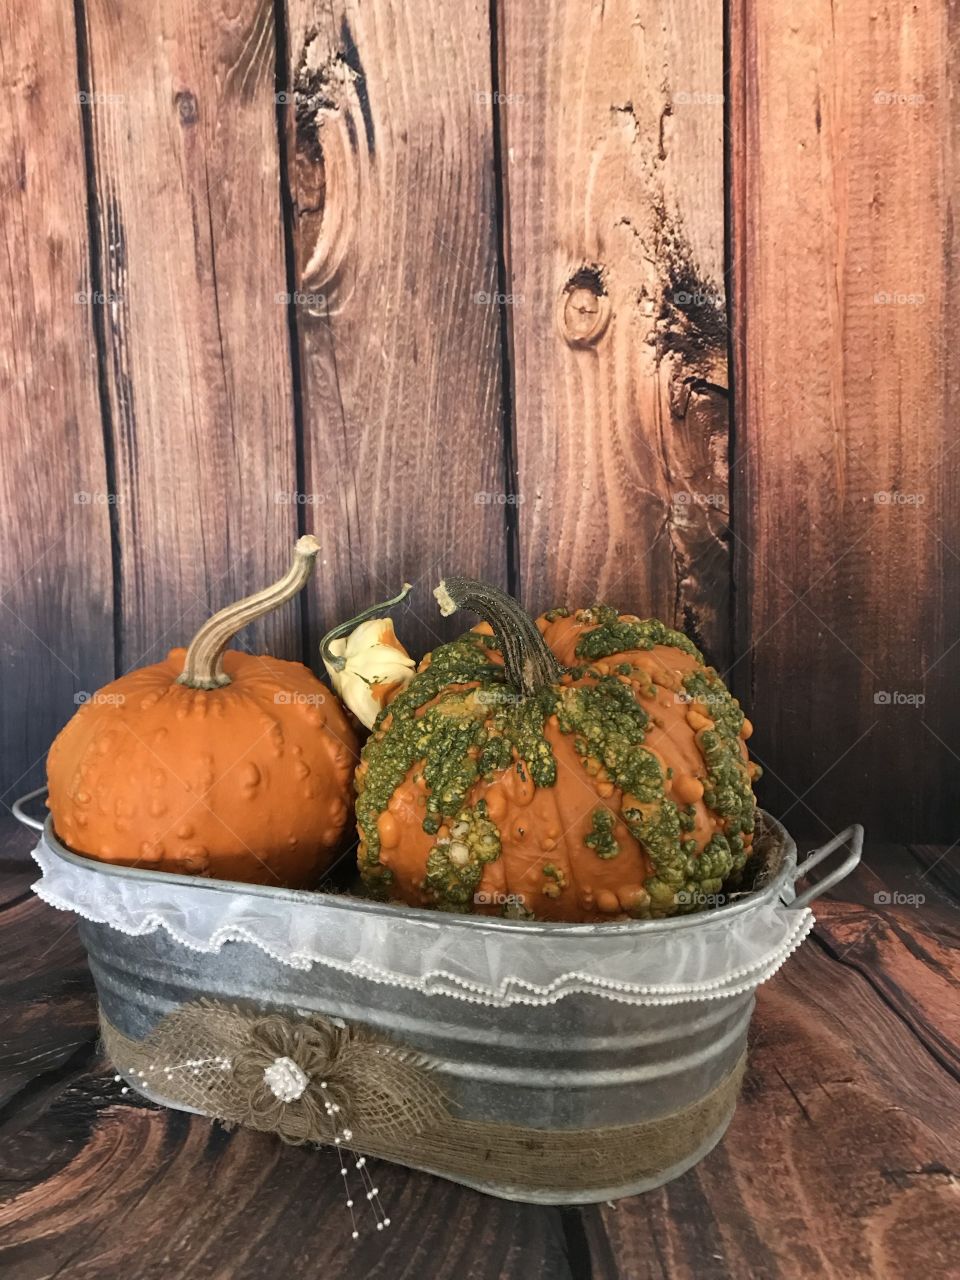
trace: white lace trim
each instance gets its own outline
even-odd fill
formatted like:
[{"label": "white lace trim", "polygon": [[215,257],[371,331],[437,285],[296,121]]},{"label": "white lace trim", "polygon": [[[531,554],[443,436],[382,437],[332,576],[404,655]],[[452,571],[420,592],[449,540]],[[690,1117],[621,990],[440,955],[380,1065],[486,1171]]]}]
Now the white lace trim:
[{"label": "white lace trim", "polygon": [[810,933],[815,920],[810,909],[790,910],[784,903],[767,901],[721,921],[704,917],[697,927],[668,932],[639,931],[624,941],[623,934],[537,935],[524,939],[521,931],[451,928],[442,915],[425,923],[400,911],[375,915],[332,908],[324,894],[300,903],[281,896],[213,893],[201,880],[189,885],[161,880],[128,878],[63,859],[41,839],[33,855],[44,875],[32,888],[48,904],[137,938],[163,929],[174,941],[196,953],[216,954],[227,943],[250,943],[281,964],[306,972],[316,964],[378,983],[495,1007],[550,1005],[570,994],[590,994],[630,1004],[664,1005],[729,998],[752,990],[772,976]]}]

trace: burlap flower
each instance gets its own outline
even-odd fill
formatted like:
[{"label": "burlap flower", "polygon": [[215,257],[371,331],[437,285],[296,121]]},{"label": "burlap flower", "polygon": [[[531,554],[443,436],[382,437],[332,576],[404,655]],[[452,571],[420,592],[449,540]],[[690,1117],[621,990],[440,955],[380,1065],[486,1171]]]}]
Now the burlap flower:
[{"label": "burlap flower", "polygon": [[333,1141],[338,1133],[349,1132],[349,1093],[337,1076],[337,1061],[347,1035],[330,1022],[290,1021],[278,1015],[269,1015],[252,1022],[246,1046],[233,1054],[232,1078],[245,1103],[247,1113],[239,1123],[276,1132],[287,1142],[297,1144],[312,1141]]},{"label": "burlap flower", "polygon": [[353,1143],[404,1140],[443,1123],[449,1116],[443,1091],[431,1076],[430,1063],[415,1052],[385,1040],[363,1027],[343,1026],[318,1014],[298,1019],[227,1005],[204,998],[173,1010],[143,1041],[131,1041],[104,1022],[104,1039],[113,1058],[161,1096],[220,1119],[226,1126],[241,1125],[276,1133],[289,1143]]}]

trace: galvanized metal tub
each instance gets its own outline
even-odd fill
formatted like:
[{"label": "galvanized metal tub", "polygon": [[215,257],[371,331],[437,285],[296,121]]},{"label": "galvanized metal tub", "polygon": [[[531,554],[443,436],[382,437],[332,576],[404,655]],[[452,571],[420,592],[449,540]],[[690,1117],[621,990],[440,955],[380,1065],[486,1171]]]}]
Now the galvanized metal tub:
[{"label": "galvanized metal tub", "polygon": [[[733,996],[659,1005],[626,1004],[592,994],[569,994],[551,1004],[496,1008],[447,995],[400,989],[332,968],[295,969],[246,942],[227,941],[216,954],[193,951],[161,930],[133,938],[107,925],[84,920],[79,924],[105,1020],[126,1038],[141,1041],[173,1010],[202,998],[280,1010],[295,1018],[316,1015],[369,1029],[426,1056],[461,1122],[528,1129],[544,1136],[568,1135],[574,1152],[618,1133],[644,1135],[650,1126],[705,1107],[687,1139],[679,1139],[675,1159],[645,1176],[621,1179],[616,1166],[575,1188],[538,1179],[536,1164],[513,1180],[418,1157],[416,1149],[386,1152],[387,1157],[504,1198],[550,1204],[599,1202],[646,1191],[679,1175],[702,1158],[722,1137],[733,1114],[754,999],[753,986]],[[440,924],[454,939],[479,930],[494,946],[504,933],[520,931],[531,943],[561,949],[578,936],[598,933],[635,943],[638,960],[667,933],[691,938],[704,916],[598,925],[531,923],[451,915]],[[847,842],[851,847],[841,864],[790,905],[799,908],[851,870],[860,857],[862,829],[852,827],[809,856],[798,869],[795,844],[779,824],[767,817],[764,821],[777,837],[778,863],[764,886],[709,913],[711,919],[744,920],[765,904],[794,896],[793,882]],[[360,921],[370,913],[402,914],[414,928],[438,929],[438,914],[350,898],[204,880],[206,893],[278,895]],[[101,876],[170,880],[161,873],[95,863],[71,853],[57,840],[48,819],[44,848]],[[178,1107],[179,1101],[145,1085],[118,1063],[129,1084],[161,1104]]]}]

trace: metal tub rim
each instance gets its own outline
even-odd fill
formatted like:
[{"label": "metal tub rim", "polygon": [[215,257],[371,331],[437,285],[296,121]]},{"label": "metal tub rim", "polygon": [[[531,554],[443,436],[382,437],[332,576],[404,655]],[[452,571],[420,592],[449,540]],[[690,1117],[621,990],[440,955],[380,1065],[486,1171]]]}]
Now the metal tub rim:
[{"label": "metal tub rim", "polygon": [[[794,883],[805,871],[835,846],[833,841],[798,867],[796,843],[780,822],[762,810],[758,810],[766,832],[774,836],[782,848],[782,861],[778,871],[762,886],[746,893],[742,898],[704,911],[657,919],[591,923],[508,920],[492,916],[455,913],[374,901],[349,893],[336,894],[318,890],[293,889],[159,871],[104,862],[73,851],[56,835],[51,814],[41,828],[49,848],[59,859],[99,874],[148,883],[175,884],[227,895],[240,894],[303,905],[313,904],[365,916],[400,917],[429,929],[484,929],[494,933],[549,937],[554,944],[565,938],[608,936],[619,939],[695,929],[703,923],[734,918],[780,897],[785,887]],[[816,886],[819,892],[827,885],[825,880]],[[790,905],[801,906],[801,898]]]}]

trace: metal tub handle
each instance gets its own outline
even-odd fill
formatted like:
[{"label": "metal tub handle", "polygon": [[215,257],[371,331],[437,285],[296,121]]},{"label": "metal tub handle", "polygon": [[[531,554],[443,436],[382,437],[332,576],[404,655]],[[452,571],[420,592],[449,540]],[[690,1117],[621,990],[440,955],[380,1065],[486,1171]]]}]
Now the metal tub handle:
[{"label": "metal tub handle", "polygon": [[796,897],[789,907],[798,910],[806,907],[820,895],[846,877],[861,861],[864,831],[860,824],[852,824],[834,837],[826,844],[815,850],[797,867],[793,877],[795,883],[837,850],[849,843],[849,850],[842,862],[816,883]]},{"label": "metal tub handle", "polygon": [[31,801],[47,794],[48,787],[42,786],[18,798],[11,807],[11,811],[16,819],[24,826],[39,831],[43,831],[45,825],[44,820],[33,817],[25,811],[25,806]]}]

